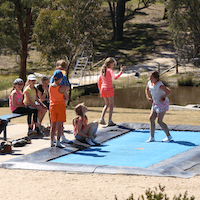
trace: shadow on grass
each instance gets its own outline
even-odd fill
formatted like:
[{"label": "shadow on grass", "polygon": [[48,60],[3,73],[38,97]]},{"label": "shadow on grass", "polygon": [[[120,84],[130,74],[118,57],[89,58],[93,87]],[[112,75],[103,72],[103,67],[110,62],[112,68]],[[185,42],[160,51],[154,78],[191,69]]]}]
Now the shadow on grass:
[{"label": "shadow on grass", "polygon": [[169,32],[165,30],[168,25],[166,24],[168,23],[157,24],[159,25],[147,23],[137,24],[133,24],[127,23],[124,27],[123,41],[105,40],[100,42],[97,46],[100,51],[105,52],[110,56],[114,56],[114,57],[118,58],[118,62],[120,62],[120,64],[126,63],[126,65],[134,65],[138,63],[139,62],[147,60],[149,55],[156,53],[161,49],[169,48],[168,47],[169,43],[171,43],[171,37]]}]

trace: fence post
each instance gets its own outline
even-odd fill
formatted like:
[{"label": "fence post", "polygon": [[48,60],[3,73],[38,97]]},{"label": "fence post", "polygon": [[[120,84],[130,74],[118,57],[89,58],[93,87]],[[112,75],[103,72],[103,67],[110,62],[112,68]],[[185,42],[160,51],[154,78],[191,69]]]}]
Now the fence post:
[{"label": "fence post", "polygon": [[178,74],[178,59],[176,57],[175,61],[176,59],[176,74]]}]

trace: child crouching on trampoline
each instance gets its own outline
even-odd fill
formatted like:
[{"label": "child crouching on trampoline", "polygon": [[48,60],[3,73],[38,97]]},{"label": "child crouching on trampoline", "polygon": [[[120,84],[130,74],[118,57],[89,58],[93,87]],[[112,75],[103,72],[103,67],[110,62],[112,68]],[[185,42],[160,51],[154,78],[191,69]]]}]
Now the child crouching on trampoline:
[{"label": "child crouching on trampoline", "polygon": [[168,142],[172,140],[172,136],[170,135],[169,130],[167,126],[163,121],[164,116],[166,112],[169,108],[169,101],[168,97],[171,93],[171,90],[162,83],[159,78],[159,73],[156,71],[155,71],[150,75],[149,79],[150,79],[147,84],[145,92],[147,100],[151,103],[152,103],[152,105],[150,117],[150,131],[151,135],[149,139],[145,142],[153,142],[155,141],[154,137],[155,129],[155,119],[158,118],[158,123],[162,128],[166,134],[166,138],[161,141],[166,142]]},{"label": "child crouching on trampoline", "polygon": [[100,145],[100,143],[99,142],[95,140],[96,133],[98,128],[98,122],[95,121],[89,124],[86,123],[88,123],[88,119],[86,115],[86,113],[88,110],[84,103],[80,103],[82,104],[78,104],[75,108],[75,112],[77,116],[73,120],[74,131],[75,137],[78,141],[83,142],[85,142],[92,146],[96,145]]}]

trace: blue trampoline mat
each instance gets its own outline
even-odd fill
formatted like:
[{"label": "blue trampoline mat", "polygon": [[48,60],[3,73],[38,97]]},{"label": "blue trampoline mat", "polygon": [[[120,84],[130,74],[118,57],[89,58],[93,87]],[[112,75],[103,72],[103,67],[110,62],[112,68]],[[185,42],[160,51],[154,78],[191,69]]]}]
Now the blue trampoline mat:
[{"label": "blue trampoline mat", "polygon": [[156,141],[151,143],[144,143],[149,138],[150,134],[150,130],[136,130],[127,133],[119,137],[107,141],[100,146],[91,147],[87,149],[63,156],[50,161],[48,162],[62,163],[81,164],[85,164],[89,165],[91,164],[98,165],[139,167],[146,168],[151,165],[159,162],[169,158],[175,155],[183,152],[200,145],[200,132],[176,131],[169,131],[173,138],[173,141],[166,143],[161,141],[167,136],[162,130],[155,130],[155,137]]}]

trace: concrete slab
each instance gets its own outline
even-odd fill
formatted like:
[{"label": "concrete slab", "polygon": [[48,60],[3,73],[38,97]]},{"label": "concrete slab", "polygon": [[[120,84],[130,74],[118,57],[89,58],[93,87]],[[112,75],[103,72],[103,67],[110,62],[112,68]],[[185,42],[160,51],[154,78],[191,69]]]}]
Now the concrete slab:
[{"label": "concrete slab", "polygon": [[[50,144],[49,137],[41,139],[33,139],[31,144],[24,147],[18,148],[18,150],[14,149],[14,153],[9,155],[7,154],[0,159],[0,167],[10,169],[21,169],[44,170],[63,171],[77,173],[95,173],[124,174],[141,175],[164,176],[176,177],[189,178],[194,176],[200,173],[200,146],[197,146],[191,149],[155,164],[153,164],[146,168],[136,167],[124,167],[101,165],[94,165],[59,163],[47,162],[52,159],[78,150],[80,143],[78,146],[74,145],[69,145],[64,149],[59,149],[55,147],[51,148],[49,146]],[[119,136],[134,129],[149,129],[149,124],[131,123],[121,123],[116,126],[103,128],[103,126],[99,127],[97,138],[103,142],[115,137]],[[178,125],[176,126],[168,126],[174,129],[191,129],[200,132],[200,126],[184,126]],[[70,139],[74,137],[73,134],[69,134],[67,138]],[[64,130],[73,128],[67,125]],[[14,124],[12,128],[9,127],[12,133],[14,126]],[[10,133],[10,137],[15,136]],[[86,146],[83,148],[87,148]],[[28,152],[32,151],[32,153]]]},{"label": "concrete slab", "polygon": [[[31,144],[27,144],[26,146],[22,147],[12,147],[13,153],[11,154],[1,154],[0,157],[0,162],[1,162],[27,155],[40,150],[42,149],[49,148],[50,146],[50,137],[48,136],[46,136],[42,138],[36,136],[31,140]],[[7,141],[19,140],[17,139],[19,139],[27,136],[28,128],[27,124],[26,123],[18,124],[12,124],[12,122],[8,124],[7,129]],[[64,124],[64,131],[65,137],[69,140],[73,140],[74,138],[74,134],[72,134],[73,129],[73,125],[69,124],[71,125],[66,124],[65,126]],[[4,133],[1,133],[0,138],[0,143],[4,141],[3,134]],[[102,127],[106,127],[102,125],[99,125],[99,129],[104,128]]]}]

